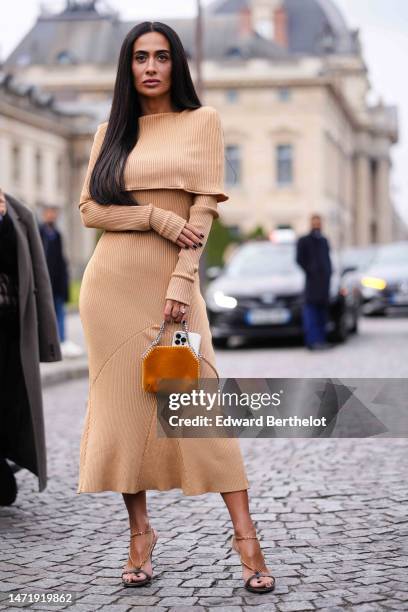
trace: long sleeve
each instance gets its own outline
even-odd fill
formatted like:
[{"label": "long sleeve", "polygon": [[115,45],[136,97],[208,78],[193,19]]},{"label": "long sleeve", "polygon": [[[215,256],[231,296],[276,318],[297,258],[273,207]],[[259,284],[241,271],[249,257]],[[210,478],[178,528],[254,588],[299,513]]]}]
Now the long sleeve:
[{"label": "long sleeve", "polygon": [[305,242],[304,237],[300,237],[302,238],[299,238],[296,247],[296,261],[299,266],[306,272],[307,270],[307,261],[305,249]]},{"label": "long sleeve", "polygon": [[28,208],[24,212],[24,220],[26,228],[35,288],[35,296],[37,311],[37,327],[39,346],[39,356],[41,362],[53,362],[62,360],[60,344],[58,333],[51,282],[44,249],[37,222],[33,213]]},{"label": "long sleeve", "polygon": [[194,282],[198,274],[199,262],[202,253],[206,245],[211,228],[213,220],[219,217],[217,206],[217,198],[212,195],[205,195],[201,194],[194,197],[194,201],[190,208],[189,223],[193,225],[205,235],[201,241],[203,246],[196,249],[192,248],[186,249],[181,248],[178,257],[178,261],[170,279],[165,298],[179,301],[190,306]]},{"label": "long sleeve", "polygon": [[82,223],[86,227],[99,228],[111,231],[146,231],[153,230],[175,243],[186,222],[185,219],[173,212],[156,207],[152,204],[132,206],[124,205],[104,205],[92,200],[89,190],[89,185],[92,172],[102,146],[107,124],[107,122],[99,126],[94,139],[83,187],[81,192],[79,206]]}]

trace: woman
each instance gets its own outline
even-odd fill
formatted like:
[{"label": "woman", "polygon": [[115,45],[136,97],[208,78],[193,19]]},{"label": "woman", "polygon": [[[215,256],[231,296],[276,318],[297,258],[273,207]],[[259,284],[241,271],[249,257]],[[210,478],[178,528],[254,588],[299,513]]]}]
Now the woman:
[{"label": "woman", "polygon": [[[0,190],[0,481],[0,504],[7,505],[13,503],[17,492],[14,476],[6,461],[8,459],[38,475],[39,491],[44,490],[47,482],[46,465],[46,452],[39,362],[52,362],[62,360],[50,282],[36,219],[30,209],[14,198]],[[15,295],[15,308],[5,308],[5,294]]]},{"label": "woman", "polygon": [[220,120],[214,108],[201,105],[193,86],[184,49],[175,31],[162,23],[143,22],[132,29],[122,44],[109,121],[99,126],[95,136],[79,206],[83,225],[105,230],[85,270],[80,295],[80,313],[88,348],[90,376],[88,407],[81,442],[78,493],[111,490],[122,493],[129,514],[130,532],[129,558],[122,575],[124,586],[141,586],[150,582],[152,575],[151,553],[158,539],[157,533],[149,524],[146,502],[146,489],[165,490],[180,487],[187,496],[213,491],[220,492],[230,513],[235,532],[233,547],[241,556],[246,589],[262,592],[274,589],[274,577],[269,576],[249,512],[247,492],[248,485],[238,441],[234,439],[208,438],[194,439],[156,438],[155,396],[141,390],[141,354],[157,335],[161,320],[167,321],[161,344],[170,346],[173,333],[183,320],[188,320],[190,329],[201,334],[201,351],[206,358],[202,360],[200,374],[203,378],[218,377],[205,303],[199,289],[198,264],[214,218],[218,218],[217,203],[229,199],[223,192],[223,140]]}]

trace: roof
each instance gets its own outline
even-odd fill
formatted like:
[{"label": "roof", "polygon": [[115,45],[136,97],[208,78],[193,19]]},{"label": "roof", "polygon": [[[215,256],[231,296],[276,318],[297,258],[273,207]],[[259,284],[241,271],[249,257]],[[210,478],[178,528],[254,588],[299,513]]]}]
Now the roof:
[{"label": "roof", "polygon": [[[254,31],[246,35],[240,34],[240,11],[248,8],[251,0],[215,0],[203,10],[204,30],[204,54],[206,58],[219,61],[237,58],[247,59],[254,58],[278,59],[294,54],[355,53],[359,50],[355,33],[349,30],[343,16],[331,0],[283,0],[288,16],[288,50],[284,49]],[[44,13],[3,64],[7,67],[31,65],[82,64],[116,64],[121,43],[128,31],[134,26],[134,22],[121,22],[115,12],[97,12],[94,2],[86,2],[79,5],[74,2],[62,12],[50,15]],[[193,19],[164,19],[165,23],[177,31],[189,56],[193,58],[195,28]]]},{"label": "roof", "polygon": [[19,81],[10,73],[0,71],[0,93],[11,96],[15,100],[19,99],[29,108],[39,110],[45,110],[55,115],[77,116],[79,113],[75,111],[70,112],[60,107],[52,94],[42,91],[35,85]]},{"label": "roof", "polygon": [[[288,44],[290,53],[299,54],[320,55],[325,53],[352,54],[359,51],[359,47],[355,32],[349,29],[342,14],[332,0],[282,0],[288,17]],[[207,13],[214,16],[235,14],[244,8],[249,8],[251,0],[214,0],[207,8]]]},{"label": "roof", "polygon": [[284,4],[288,15],[289,50],[293,53],[319,55],[327,53],[344,54],[354,54],[359,52],[359,45],[355,33],[349,29],[342,15],[332,0],[285,0]]}]

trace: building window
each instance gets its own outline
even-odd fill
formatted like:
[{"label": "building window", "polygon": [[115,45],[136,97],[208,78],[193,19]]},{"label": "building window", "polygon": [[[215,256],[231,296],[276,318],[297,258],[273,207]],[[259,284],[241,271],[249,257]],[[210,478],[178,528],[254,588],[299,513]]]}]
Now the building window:
[{"label": "building window", "polygon": [[226,152],[227,162],[225,166],[226,168],[226,175],[225,180],[226,184],[231,185],[237,184],[241,182],[241,158],[240,147],[236,145],[230,145],[226,147]]},{"label": "building window", "polygon": [[64,178],[63,174],[64,170],[63,160],[62,157],[58,157],[56,163],[56,179],[57,189],[62,189],[64,184]]},{"label": "building window", "polygon": [[290,144],[281,144],[276,147],[276,170],[277,182],[278,186],[287,186],[293,184],[293,146]]},{"label": "building window", "polygon": [[235,46],[230,46],[232,47],[228,47],[225,52],[224,55],[229,58],[242,58],[242,52],[240,48]]},{"label": "building window", "polygon": [[273,24],[271,20],[269,19],[258,19],[255,24],[255,31],[261,36],[269,40],[273,39],[274,31]]},{"label": "building window", "polygon": [[286,87],[282,87],[277,90],[277,96],[279,101],[286,102],[290,100],[291,96],[291,90]]},{"label": "building window", "polygon": [[68,50],[62,50],[57,54],[56,59],[57,63],[62,64],[68,65],[76,63],[74,55]]},{"label": "building window", "polygon": [[18,183],[21,178],[21,151],[19,145],[13,145],[12,150],[11,160],[12,168],[12,178],[13,182]]},{"label": "building window", "polygon": [[22,66],[24,67],[29,65],[31,61],[31,58],[29,54],[27,53],[21,53],[17,58],[16,62],[18,66]]},{"label": "building window", "polygon": [[37,151],[35,157],[35,183],[37,187],[41,187],[42,186],[43,178],[43,162],[42,155],[40,151]]},{"label": "building window", "polygon": [[226,96],[227,102],[232,103],[236,103],[238,100],[238,91],[235,89],[229,89],[227,90],[226,91]]}]

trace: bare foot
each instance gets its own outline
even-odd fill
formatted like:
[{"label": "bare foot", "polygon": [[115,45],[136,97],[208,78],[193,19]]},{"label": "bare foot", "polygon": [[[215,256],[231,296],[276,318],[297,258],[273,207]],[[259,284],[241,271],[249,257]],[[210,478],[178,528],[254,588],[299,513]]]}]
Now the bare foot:
[{"label": "bare foot", "polygon": [[[152,532],[131,537],[129,551],[129,557],[127,562],[123,569],[124,572],[128,569],[139,567],[145,571],[150,576],[152,576],[152,568],[151,555],[141,567],[139,562],[144,559],[149,549],[150,544],[157,540],[158,535],[155,529],[152,528]],[[134,582],[143,581],[147,578],[144,573],[140,572],[138,574],[130,573],[124,573],[122,578],[126,582]]]}]

